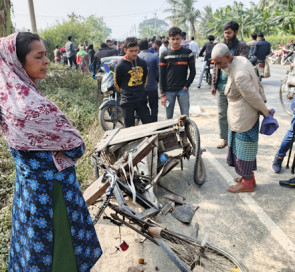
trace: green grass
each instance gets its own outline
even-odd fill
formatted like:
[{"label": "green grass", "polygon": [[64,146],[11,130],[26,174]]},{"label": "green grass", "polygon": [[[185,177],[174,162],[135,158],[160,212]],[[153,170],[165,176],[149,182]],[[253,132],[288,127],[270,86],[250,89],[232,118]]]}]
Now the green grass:
[{"label": "green grass", "polygon": [[[72,123],[80,132],[86,144],[87,148],[85,154],[77,163],[77,175],[78,181],[81,187],[82,191],[94,180],[93,168],[91,164],[90,156],[94,151],[96,145],[102,135],[102,131],[99,126],[98,121],[98,108],[101,102],[101,97],[97,90],[97,81],[92,79],[90,75],[85,75],[75,70],[69,70],[63,67],[54,65],[50,66],[47,78],[39,82],[39,88],[42,93],[56,104],[65,114]],[[13,192],[14,180],[14,163],[12,159],[7,145],[4,139],[0,136],[0,272],[7,271],[8,257],[10,236],[11,224],[11,213]]]}]

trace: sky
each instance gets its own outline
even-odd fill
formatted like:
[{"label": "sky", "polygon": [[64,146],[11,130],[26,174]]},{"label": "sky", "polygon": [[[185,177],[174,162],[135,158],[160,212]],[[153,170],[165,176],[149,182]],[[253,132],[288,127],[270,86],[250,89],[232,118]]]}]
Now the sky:
[{"label": "sky", "polygon": [[[62,21],[63,19],[67,19],[67,15],[73,12],[77,15],[87,17],[91,15],[95,15],[99,17],[103,17],[106,24],[112,31],[111,38],[122,39],[130,35],[137,35],[137,31],[139,23],[146,19],[156,17],[160,19],[164,19],[169,15],[163,11],[169,7],[167,0],[81,0],[34,0],[34,5],[38,32],[39,31],[56,24],[56,21]],[[19,30],[26,30],[31,28],[28,4],[28,0],[11,0],[13,7],[13,11],[12,18],[14,26]],[[202,8],[207,5],[211,5],[213,9],[225,6],[234,2],[230,0],[198,0],[194,7],[202,11]],[[251,0],[238,0],[238,2],[242,2],[248,6]],[[252,0],[252,2],[257,3],[260,1],[258,0]]]}]

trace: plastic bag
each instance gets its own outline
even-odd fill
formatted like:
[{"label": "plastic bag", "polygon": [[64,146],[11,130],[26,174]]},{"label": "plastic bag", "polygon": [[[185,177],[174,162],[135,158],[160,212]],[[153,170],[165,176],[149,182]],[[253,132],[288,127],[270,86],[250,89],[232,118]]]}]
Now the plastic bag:
[{"label": "plastic bag", "polygon": [[208,116],[208,114],[204,112],[204,110],[200,107],[202,106],[197,105],[195,106],[191,106],[190,109],[190,116],[194,117],[201,116]]}]

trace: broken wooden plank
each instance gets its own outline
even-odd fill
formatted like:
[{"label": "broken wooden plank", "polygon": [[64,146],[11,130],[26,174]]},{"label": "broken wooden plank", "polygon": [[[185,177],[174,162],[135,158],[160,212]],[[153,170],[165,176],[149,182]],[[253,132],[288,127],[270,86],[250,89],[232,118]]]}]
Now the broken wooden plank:
[{"label": "broken wooden plank", "polygon": [[[138,164],[153,148],[154,147],[153,144],[156,140],[158,137],[158,135],[155,135],[148,138],[145,138],[138,146],[136,151],[132,153],[132,158],[133,164],[134,166]],[[120,165],[122,165],[124,169],[128,169],[128,158],[126,161],[126,157],[123,155],[114,165],[113,167],[118,170],[120,169]]]},{"label": "broken wooden plank", "polygon": [[143,138],[151,135],[158,130],[167,128],[172,126],[178,124],[179,119],[171,119],[163,121],[157,122],[141,125],[133,127],[125,128],[121,129],[117,135],[113,138],[109,144],[112,145],[128,141],[134,141],[132,140]]},{"label": "broken wooden plank", "polygon": [[96,147],[96,152],[99,152],[105,149],[109,144],[115,136],[120,130],[120,128],[115,128],[117,129],[110,130],[106,132],[105,132],[104,136],[98,143]]},{"label": "broken wooden plank", "polygon": [[92,205],[92,204],[104,194],[109,186],[109,184],[108,180],[103,180],[103,176],[101,176],[86,189],[83,195],[84,198],[87,205],[88,206]]},{"label": "broken wooden plank", "polygon": [[180,204],[184,204],[184,198],[180,196],[172,194],[167,194],[163,195],[163,197],[173,201],[176,203]]}]

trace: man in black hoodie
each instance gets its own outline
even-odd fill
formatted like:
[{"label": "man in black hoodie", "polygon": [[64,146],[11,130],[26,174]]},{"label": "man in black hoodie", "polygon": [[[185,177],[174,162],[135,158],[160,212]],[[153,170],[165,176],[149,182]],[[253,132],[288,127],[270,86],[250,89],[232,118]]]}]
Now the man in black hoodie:
[{"label": "man in black hoodie", "polygon": [[117,64],[115,68],[114,83],[117,91],[120,93],[121,97],[120,103],[123,113],[124,122],[126,127],[130,127],[135,125],[135,111],[139,117],[143,124],[152,122],[150,112],[147,106],[147,97],[144,89],[147,82],[147,76],[148,72],[147,65],[146,61],[138,57],[139,48],[137,40],[134,36],[126,38],[124,52],[126,53],[122,60]]}]

